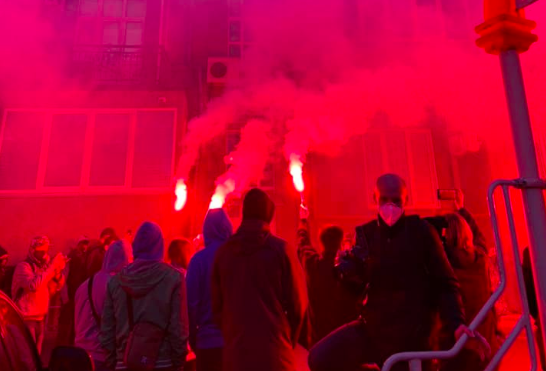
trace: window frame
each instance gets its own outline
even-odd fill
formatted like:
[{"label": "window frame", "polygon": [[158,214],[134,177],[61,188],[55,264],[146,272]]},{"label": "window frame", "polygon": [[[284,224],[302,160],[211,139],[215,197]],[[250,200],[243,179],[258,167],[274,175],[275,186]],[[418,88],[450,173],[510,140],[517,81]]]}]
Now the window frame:
[{"label": "window frame", "polygon": [[[173,112],[173,120],[172,151],[171,159],[170,176],[174,177],[176,156],[176,140],[178,120],[178,108],[141,108],[97,109],[59,109],[51,108],[47,109],[33,108],[9,108],[4,110],[0,124],[0,152],[1,154],[7,117],[10,112],[38,112],[46,114],[46,122],[43,129],[39,162],[36,180],[36,185],[34,189],[10,190],[0,190],[0,196],[7,195],[40,195],[72,195],[87,194],[98,195],[127,194],[164,194],[172,192],[171,185],[160,187],[132,187],[133,164],[135,148],[135,140],[138,112]],[[88,117],[84,143],[80,181],[79,186],[48,186],[44,184],[48,158],[48,154],[53,117],[57,114],[82,114]],[[95,124],[97,114],[130,114],[130,121],[126,159],[125,176],[124,186],[94,186],[89,184],[91,167]]]},{"label": "window frame", "polygon": [[[385,172],[388,167],[388,151],[385,144],[386,140],[386,135],[391,131],[403,132],[406,146],[406,156],[408,168],[409,179],[403,179],[410,184],[411,199],[416,200],[413,196],[415,173],[415,164],[411,150],[410,140],[409,136],[412,134],[426,134],[427,146],[430,151],[430,159],[428,163],[431,175],[432,186],[433,190],[437,190],[439,186],[435,152],[433,139],[431,130],[422,128],[421,129],[415,128],[405,129],[393,129],[389,130],[373,129],[367,131],[365,135],[371,133],[380,135],[381,151],[382,172]],[[437,197],[434,197],[434,202],[430,204],[418,203],[413,202],[405,207],[405,209],[414,211],[439,209],[441,205]],[[368,188],[375,180],[368,179],[369,175],[366,158],[363,165],[367,180],[365,186],[367,195],[373,194],[374,190]],[[367,196],[368,202],[368,208],[373,211],[378,206]],[[364,156],[367,156],[364,151]]]},{"label": "window frame", "polygon": [[[128,0],[122,0],[122,15],[118,17],[104,15],[104,6],[105,0],[97,0],[97,12],[94,14],[81,14],[82,0],[79,0],[77,10],[76,41],[76,45],[99,45],[107,47],[121,47],[123,46],[142,47],[144,43],[144,34],[147,12],[141,17],[131,17],[127,16]],[[142,26],[142,39],[140,45],[127,44],[127,25],[130,23],[140,23]],[[115,23],[119,24],[118,35],[118,44],[106,44],[103,39],[104,35],[104,25],[109,23]],[[93,36],[94,42],[90,44],[79,42],[81,27],[89,26],[89,24],[94,24],[96,34]]]}]

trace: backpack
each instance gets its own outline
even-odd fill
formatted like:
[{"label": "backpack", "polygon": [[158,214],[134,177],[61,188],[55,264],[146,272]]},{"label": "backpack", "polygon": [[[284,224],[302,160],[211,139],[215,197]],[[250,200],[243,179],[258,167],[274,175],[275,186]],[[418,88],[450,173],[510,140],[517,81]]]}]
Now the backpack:
[{"label": "backpack", "polygon": [[124,362],[128,369],[135,371],[150,371],[154,370],[159,354],[161,346],[166,336],[166,330],[154,324],[144,321],[140,321],[134,324],[133,305],[133,298],[126,292],[127,300],[127,305],[129,325],[130,330],[124,354]]}]

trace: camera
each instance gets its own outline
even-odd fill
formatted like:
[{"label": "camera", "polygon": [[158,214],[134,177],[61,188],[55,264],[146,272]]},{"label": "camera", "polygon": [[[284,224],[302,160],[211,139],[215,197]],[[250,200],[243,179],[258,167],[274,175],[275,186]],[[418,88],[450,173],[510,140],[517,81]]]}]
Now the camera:
[{"label": "camera", "polygon": [[366,248],[357,245],[348,250],[340,251],[337,256],[334,268],[334,272],[338,280],[348,287],[350,289],[360,293],[364,291],[369,280],[368,274],[369,252]]}]

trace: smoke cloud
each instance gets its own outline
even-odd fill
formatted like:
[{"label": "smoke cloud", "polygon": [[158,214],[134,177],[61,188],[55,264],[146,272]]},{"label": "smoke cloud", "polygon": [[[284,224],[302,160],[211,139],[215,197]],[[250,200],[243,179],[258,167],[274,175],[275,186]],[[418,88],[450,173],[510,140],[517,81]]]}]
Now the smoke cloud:
[{"label": "smoke cloud", "polygon": [[[208,111],[190,123],[178,176],[185,178],[196,161],[198,147],[221,133],[228,124],[246,116],[255,115],[278,126],[282,135],[281,148],[275,148],[275,153],[282,153],[287,162],[299,161],[304,164],[309,152],[333,155],[352,137],[365,133],[376,121],[377,114],[386,114],[390,125],[398,127],[420,126],[429,121],[432,113],[446,124],[449,131],[472,133],[489,139],[504,138],[499,129],[508,123],[498,59],[475,47],[473,27],[482,21],[481,4],[468,14],[455,7],[436,10],[425,5],[406,9],[402,3],[392,8],[382,2],[288,0],[273,2],[249,2],[243,10],[253,43],[242,58],[243,76],[237,87],[231,87],[226,95],[212,102]],[[529,87],[531,108],[538,121],[542,122],[543,108],[537,109],[545,96],[543,74],[538,67],[533,70],[533,83]],[[255,141],[237,152],[243,157],[251,156],[261,142]],[[539,61],[541,53],[536,53],[532,58]]]},{"label": "smoke cloud", "polygon": [[267,122],[255,119],[248,122],[241,132],[241,138],[239,143],[234,151],[226,156],[225,163],[230,166],[227,171],[216,180],[216,190],[211,202],[211,208],[220,208],[224,204],[226,196],[233,192],[241,193],[253,182],[260,181],[263,175],[264,168],[266,167],[270,151],[271,135],[270,137],[271,125]]}]

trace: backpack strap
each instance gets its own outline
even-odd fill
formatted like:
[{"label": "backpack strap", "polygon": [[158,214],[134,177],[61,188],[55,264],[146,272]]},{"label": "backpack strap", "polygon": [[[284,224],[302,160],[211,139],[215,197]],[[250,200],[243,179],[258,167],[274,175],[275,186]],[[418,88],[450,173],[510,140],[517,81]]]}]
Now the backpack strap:
[{"label": "backpack strap", "polygon": [[133,306],[133,302],[132,298],[129,293],[126,292],[127,308],[128,319],[130,331],[132,331],[134,328],[134,319]]},{"label": "backpack strap", "polygon": [[89,278],[88,283],[88,295],[90,306],[92,313],[93,316],[99,327],[101,326],[101,319],[96,310],[93,300],[92,292],[94,277],[96,275],[93,275]]}]

